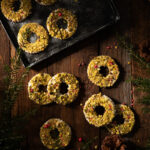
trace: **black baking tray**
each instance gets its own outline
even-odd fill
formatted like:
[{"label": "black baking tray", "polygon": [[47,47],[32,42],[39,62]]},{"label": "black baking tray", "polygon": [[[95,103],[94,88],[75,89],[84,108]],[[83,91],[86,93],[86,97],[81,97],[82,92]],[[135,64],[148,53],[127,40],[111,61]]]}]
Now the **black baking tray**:
[{"label": "black baking tray", "polygon": [[40,5],[34,1],[32,1],[33,8],[32,10],[32,14],[25,20],[19,23],[16,23],[9,21],[5,18],[1,12],[0,11],[0,16],[1,22],[8,36],[16,49],[19,47],[17,41],[17,35],[19,30],[22,25],[31,22],[36,22],[42,25],[46,28],[46,22],[48,15],[49,17],[50,12],[58,8],[65,8],[72,11],[77,16],[78,20],[78,28],[75,34],[70,38],[66,40],[61,40],[53,38],[50,37],[49,44],[47,48],[42,52],[35,54],[30,54],[23,51],[22,60],[25,67],[29,66],[30,67],[31,67],[35,65],[48,58],[49,58],[62,51],[76,43],[90,36],[108,26],[113,24],[119,20],[120,18],[119,14],[113,1],[111,0],[61,0],[57,0],[57,1],[54,5],[48,6],[44,6]]}]

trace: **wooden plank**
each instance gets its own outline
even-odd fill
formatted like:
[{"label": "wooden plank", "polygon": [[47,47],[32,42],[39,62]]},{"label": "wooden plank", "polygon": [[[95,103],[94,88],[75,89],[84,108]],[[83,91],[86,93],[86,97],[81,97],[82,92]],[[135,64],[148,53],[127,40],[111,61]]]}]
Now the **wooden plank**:
[{"label": "wooden plank", "polygon": [[38,73],[47,73],[47,67],[45,67],[41,65],[40,66],[36,66],[30,70],[27,81],[26,80],[25,87],[26,87],[25,91],[26,95],[24,99],[24,97],[22,97],[22,103],[20,104],[22,108],[24,108],[23,104],[25,100],[26,106],[26,111],[28,110],[32,110],[34,108],[38,109],[38,110],[37,114],[33,117],[32,118],[28,124],[28,127],[27,125],[25,132],[27,133],[25,133],[27,138],[26,139],[26,143],[23,145],[25,145],[24,149],[29,149],[31,150],[38,149],[40,150],[40,145],[39,147],[38,142],[41,146],[42,145],[40,141],[38,140],[40,139],[39,134],[41,123],[42,118],[46,115],[43,112],[43,108],[44,110],[46,106],[41,106],[35,103],[28,98],[27,86],[29,81],[32,77]]},{"label": "wooden plank", "polygon": [[[4,88],[5,82],[4,84],[4,79],[6,75],[6,73],[4,71],[4,65],[9,64],[10,62],[10,54],[9,49],[10,47],[8,38],[4,30],[3,29],[1,23],[0,25],[0,36],[1,34],[0,39],[0,104],[1,104],[1,100],[2,100],[4,92]],[[0,113],[1,111],[1,110],[0,108]],[[0,106],[1,109],[1,106],[1,105]]]},{"label": "wooden plank", "polygon": [[[131,4],[132,10],[132,20],[131,34],[132,32],[131,38],[133,43],[137,46],[141,43],[141,41],[148,39],[150,39],[150,15],[149,17],[150,11],[149,6],[149,2],[147,1],[134,0]],[[133,96],[133,97],[136,103],[135,102],[134,108],[137,114],[138,118],[138,122],[137,131],[133,138],[133,141],[137,143],[139,146],[143,146],[146,143],[150,133],[150,120],[148,119],[150,115],[148,114],[143,114],[143,112],[141,110],[143,106],[142,104],[138,104],[138,102],[137,101],[144,95],[140,92],[138,92],[134,90],[134,86],[133,89],[134,91]],[[137,63],[133,61],[132,66],[132,75],[135,76],[140,76],[146,78],[150,78],[150,75],[138,65],[137,64]]]},{"label": "wooden plank", "polygon": [[[102,43],[100,40],[100,54],[103,54],[111,56],[117,60],[121,66],[121,79],[118,84],[114,88],[108,89],[103,89],[102,92],[107,94],[107,95],[111,97],[118,102],[122,103],[126,102],[129,106],[131,103],[132,94],[131,96],[131,89],[133,92],[134,88],[129,83],[125,82],[130,76],[131,74],[134,75],[141,75],[141,74],[145,77],[146,77],[145,73],[140,69],[139,68],[135,62],[131,62],[131,66],[130,64],[128,66],[128,61],[130,62],[130,59],[125,49],[114,49],[116,48],[110,49],[105,48],[108,46],[112,46],[116,39],[115,34],[116,32],[121,33],[130,37],[132,37],[132,41],[136,44],[138,44],[142,39],[146,39],[150,36],[149,32],[150,22],[149,12],[150,12],[148,5],[148,1],[137,1],[135,0],[131,2],[132,1],[126,0],[128,1],[118,1],[118,7],[120,11],[121,16],[121,20],[119,24],[114,28],[109,29],[108,32],[105,32],[105,35],[101,37],[102,41]],[[148,113],[147,115],[142,114],[141,110],[142,106],[138,104],[135,104],[134,109],[136,117],[136,124],[134,128],[133,132],[132,132],[126,136],[127,138],[136,144],[140,146],[144,146],[145,143],[150,132],[149,130],[150,122],[147,118],[149,117]],[[134,92],[134,93],[133,97],[136,102],[138,98],[139,98],[141,93]],[[110,134],[107,131],[103,130],[101,135],[103,135],[102,140],[106,135]]]},{"label": "wooden plank", "polygon": [[[120,71],[120,75],[118,80],[113,87],[101,89],[102,93],[110,97],[116,103],[124,103],[130,106],[131,102],[131,84],[126,82],[126,81],[131,75],[131,65],[127,64],[130,60],[130,58],[126,50],[122,49],[117,46],[116,37],[116,33],[128,35],[130,30],[130,22],[131,18],[130,13],[130,5],[131,1],[129,0],[125,0],[127,1],[117,1],[117,5],[119,9],[119,11],[121,18],[119,22],[115,25],[107,29],[107,31],[103,31],[100,36],[100,49],[99,54],[102,55],[106,55],[110,56],[115,60],[119,67]],[[110,135],[110,133],[104,128],[103,128],[101,132],[102,132],[101,137],[101,143],[105,136]]]},{"label": "wooden plank", "polygon": [[[97,55],[98,46],[97,41],[98,41],[96,37],[93,37],[85,41],[78,46],[78,45],[67,50],[67,52],[62,53],[57,59],[54,64],[50,65],[48,68],[48,72],[54,74],[61,72],[66,72],[74,74],[79,80],[80,82],[81,87],[79,96],[75,102],[68,106],[63,106],[59,105],[49,106],[50,114],[52,115],[46,115],[44,120],[43,121],[47,119],[52,116],[54,117],[58,117],[62,119],[68,123],[72,128],[73,134],[73,138],[71,144],[71,149],[78,149],[79,145],[77,141],[78,137],[89,138],[93,137],[94,136],[98,136],[98,133],[97,135],[99,129],[89,125],[86,121],[84,117],[80,103],[84,104],[85,101],[93,94],[98,92],[98,88],[95,86],[88,80],[86,70],[87,70],[87,66],[89,62],[93,57]],[[84,65],[79,67],[78,64],[82,63],[80,64],[84,63]]]},{"label": "wooden plank", "polygon": [[[29,110],[33,107],[39,107],[39,110],[35,117],[30,121],[25,131],[27,138],[23,149],[34,150],[36,149],[41,150],[45,149],[40,140],[39,135],[39,130],[41,125],[47,120],[52,117],[60,118],[64,120],[71,125],[73,132],[73,138],[70,149],[78,149],[79,145],[76,138],[80,137],[89,138],[94,136],[99,135],[99,138],[100,144],[104,137],[110,134],[102,128],[99,129],[89,125],[86,121],[84,117],[80,103],[84,103],[91,95],[99,92],[99,88],[93,84],[88,80],[86,72],[87,66],[90,60],[95,56],[100,54],[112,56],[116,60],[120,67],[121,71],[120,79],[114,87],[100,90],[102,93],[107,95],[117,102],[121,103],[126,102],[129,106],[131,103],[131,84],[125,82],[131,74],[134,75],[143,75],[144,77],[148,77],[146,73],[145,73],[139,68],[135,62],[132,62],[130,66],[127,61],[131,61],[126,51],[122,49],[118,48],[106,49],[106,46],[112,46],[116,39],[115,34],[117,32],[129,35],[132,33],[132,40],[136,45],[143,39],[145,39],[149,37],[150,18],[149,17],[150,12],[149,5],[148,1],[135,0],[117,1],[119,10],[121,15],[121,20],[118,24],[111,27],[88,39],[83,41],[69,49],[63,52],[55,58],[46,60],[45,62],[37,66],[32,70],[30,72],[25,82],[25,87],[18,98],[13,110],[13,115],[22,114]],[[68,72],[73,74],[78,77],[81,83],[81,92],[77,100],[72,104],[68,106],[64,106],[53,104],[45,106],[40,106],[35,104],[29,100],[28,95],[27,88],[27,84],[30,79],[34,75],[39,72],[47,72],[53,75],[59,72]],[[147,114],[143,115],[141,111],[141,105],[135,104],[134,108],[140,120],[135,123],[140,124],[140,128],[137,124],[136,129],[133,133],[126,137],[131,140],[135,143],[142,146],[146,142],[148,135],[150,132],[150,122],[147,118],[150,116]],[[0,60],[2,63],[0,66],[0,75],[1,73],[0,82],[0,95],[2,94],[3,86],[2,82],[5,75],[2,71],[3,64],[9,63],[10,57],[16,54],[12,45],[10,47],[9,41],[4,31],[0,25],[0,34],[1,32],[0,41],[1,44],[0,49]],[[135,92],[133,96],[136,101],[140,94]],[[79,67],[78,64],[83,62],[86,64]],[[11,53],[8,51],[11,50]],[[24,70],[22,67],[22,71]]]},{"label": "wooden plank", "polygon": [[10,47],[8,38],[4,30],[3,29],[2,25],[0,23],[0,34],[1,32],[0,41],[0,46],[1,44],[0,49],[0,90],[2,90],[4,85],[3,80],[5,76],[4,70],[3,72],[4,66],[5,64],[9,64],[10,62],[10,54],[9,49]]}]

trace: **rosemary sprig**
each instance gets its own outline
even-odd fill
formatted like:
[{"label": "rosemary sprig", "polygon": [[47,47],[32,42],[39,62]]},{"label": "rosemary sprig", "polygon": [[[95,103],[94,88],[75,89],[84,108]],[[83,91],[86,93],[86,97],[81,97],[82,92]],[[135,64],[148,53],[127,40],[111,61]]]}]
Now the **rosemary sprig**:
[{"label": "rosemary sprig", "polygon": [[31,34],[31,32],[30,28],[26,28],[26,30],[22,35],[24,40],[25,39],[26,41],[27,37]]}]

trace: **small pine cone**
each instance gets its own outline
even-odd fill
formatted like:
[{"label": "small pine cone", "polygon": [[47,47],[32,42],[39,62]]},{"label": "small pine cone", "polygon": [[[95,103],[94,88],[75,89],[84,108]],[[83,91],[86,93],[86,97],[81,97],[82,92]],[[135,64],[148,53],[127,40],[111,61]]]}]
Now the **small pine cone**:
[{"label": "small pine cone", "polygon": [[144,58],[147,62],[150,62],[150,39],[146,40],[143,40],[139,45],[139,52],[140,56]]},{"label": "small pine cone", "polygon": [[125,144],[123,139],[118,135],[109,135],[111,136],[106,136],[104,140],[103,141],[101,146],[102,150],[127,150],[127,145]]}]

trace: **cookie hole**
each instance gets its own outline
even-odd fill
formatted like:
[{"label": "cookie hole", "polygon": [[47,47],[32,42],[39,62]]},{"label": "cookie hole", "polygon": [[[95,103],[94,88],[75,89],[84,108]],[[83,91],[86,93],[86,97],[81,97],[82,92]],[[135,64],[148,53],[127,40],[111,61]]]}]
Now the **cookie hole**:
[{"label": "cookie hole", "polygon": [[37,35],[35,33],[31,32],[28,36],[27,41],[31,43],[35,43],[37,39]]},{"label": "cookie hole", "polygon": [[63,94],[67,93],[68,91],[68,85],[65,83],[61,83],[60,86],[60,93]]},{"label": "cookie hole", "polygon": [[52,139],[57,139],[59,136],[59,132],[57,128],[54,129],[50,131],[50,135]]},{"label": "cookie hole", "polygon": [[39,91],[42,92],[47,92],[47,86],[41,85],[39,85]]},{"label": "cookie hole", "polygon": [[13,9],[16,13],[20,8],[21,3],[20,0],[16,0],[13,4]]},{"label": "cookie hole", "polygon": [[109,72],[108,67],[104,66],[101,66],[99,72],[102,76],[106,77],[107,76]]},{"label": "cookie hole", "polygon": [[124,123],[124,119],[122,114],[117,114],[119,115],[116,115],[113,121],[115,123],[119,125]]},{"label": "cookie hole", "polygon": [[63,19],[59,19],[57,22],[57,25],[59,29],[63,28],[61,29],[66,29],[67,27],[67,21]]},{"label": "cookie hole", "polygon": [[102,106],[96,106],[95,109],[96,114],[99,115],[103,115],[105,111],[105,108]]}]

